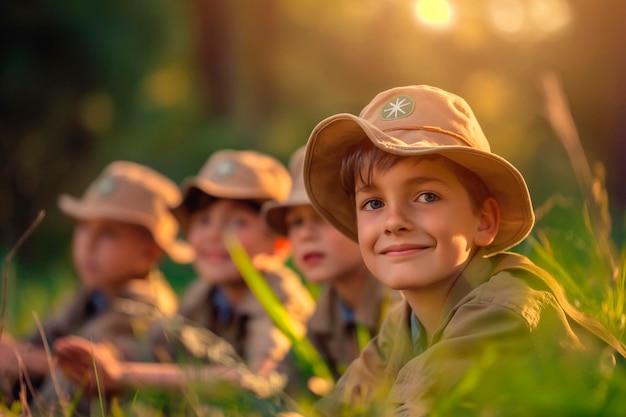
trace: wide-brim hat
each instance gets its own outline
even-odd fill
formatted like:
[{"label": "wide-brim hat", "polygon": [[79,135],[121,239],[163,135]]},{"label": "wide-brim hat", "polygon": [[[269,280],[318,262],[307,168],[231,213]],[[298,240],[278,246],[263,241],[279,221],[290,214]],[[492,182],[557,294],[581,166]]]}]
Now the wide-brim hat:
[{"label": "wide-brim hat", "polygon": [[78,198],[64,194],[59,197],[58,204],[62,212],[75,219],[107,219],[145,227],[151,234],[156,244],[175,262],[186,263],[192,262],[195,256],[192,246],[177,238],[179,230],[178,222],[171,212],[171,208],[180,203],[181,197],[180,191],[174,182],[148,167],[130,161],[115,161],[107,166],[103,172],[88,187],[82,197]]},{"label": "wide-brim hat", "polygon": [[441,155],[470,170],[481,178],[491,194],[499,203],[501,210],[499,230],[493,242],[484,249],[488,255],[511,248],[523,240],[530,232],[534,223],[534,214],[530,196],[524,177],[510,162],[491,152],[489,144],[472,110],[465,100],[455,94],[430,86],[418,85],[394,88],[378,94],[362,111],[358,116],[346,113],[338,114],[322,120],[313,130],[307,143],[303,172],[305,186],[312,205],[339,230],[354,241],[358,240],[355,202],[346,193],[339,182],[342,159],[348,149],[366,138],[375,146],[388,153],[406,156]]},{"label": "wide-brim hat", "polygon": [[302,146],[294,152],[289,161],[289,170],[292,180],[292,186],[289,195],[285,201],[281,203],[275,200],[269,201],[263,205],[261,213],[266,223],[275,231],[284,236],[287,236],[286,214],[290,207],[305,205],[312,205],[304,187],[303,170],[303,166],[306,147]]},{"label": "wide-brim hat", "polygon": [[214,198],[256,201],[260,205],[271,200],[282,202],[287,198],[291,187],[291,178],[288,171],[280,161],[273,157],[257,151],[249,150],[241,150],[223,149],[215,152],[210,156],[197,175],[186,178],[182,184],[183,201],[175,210],[176,215],[183,225],[188,222],[187,200],[195,188]]}]

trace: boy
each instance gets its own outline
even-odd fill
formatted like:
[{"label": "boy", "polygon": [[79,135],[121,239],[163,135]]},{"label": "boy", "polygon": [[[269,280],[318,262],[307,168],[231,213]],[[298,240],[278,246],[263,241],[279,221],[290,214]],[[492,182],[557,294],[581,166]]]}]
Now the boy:
[{"label": "boy", "polygon": [[[266,221],[275,231],[288,238],[292,251],[292,257],[298,269],[309,283],[324,286],[317,300],[315,311],[308,323],[307,336],[322,355],[335,379],[341,375],[369,340],[376,334],[390,303],[399,300],[399,295],[396,291],[388,290],[371,275],[363,261],[358,245],[342,234],[317,213],[311,205],[305,190],[302,175],[305,147],[301,147],[292,156],[289,165],[293,183],[290,195],[284,203],[268,202],[263,207],[263,214]],[[290,393],[299,397],[306,392],[294,392],[297,382],[307,382],[307,376],[295,374],[295,370],[290,370]],[[318,395],[313,380],[308,388]]]},{"label": "boy", "polygon": [[[194,258],[193,251],[189,245],[176,239],[179,224],[169,210],[181,201],[179,188],[170,180],[148,167],[127,161],[117,161],[110,164],[79,199],[66,195],[59,197],[59,206],[62,212],[76,220],[72,242],[73,263],[82,284],[71,303],[58,314],[43,323],[43,332],[49,347],[55,339],[70,335],[78,335],[91,340],[105,342],[114,347],[115,354],[121,358],[128,357],[133,339],[144,337],[150,322],[157,316],[172,315],[177,307],[177,297],[157,268],[164,252],[175,262],[188,263]],[[27,379],[21,382],[22,387],[29,386],[31,380],[46,400],[57,401],[49,373],[50,365],[38,331],[27,343],[4,342],[0,345],[2,372],[16,379],[20,371],[25,371]]]},{"label": "boy", "polygon": [[[222,382],[246,388],[262,396],[265,389],[274,389],[261,378],[257,384],[253,375],[269,378],[275,375],[276,366],[289,350],[289,342],[277,328],[247,285],[225,246],[224,233],[233,232],[272,288],[294,321],[303,327],[313,309],[313,301],[295,273],[283,265],[284,240],[269,230],[260,217],[261,205],[270,200],[283,201],[288,194],[291,182],[288,172],[279,161],[267,155],[253,151],[220,150],[212,154],[198,175],[185,181],[183,202],[175,211],[197,256],[194,265],[200,279],[192,284],[181,299],[179,314],[182,326],[166,321],[152,331],[152,363],[120,362],[98,349],[92,353],[89,342],[73,338],[60,341],[55,345],[60,359],[60,365],[73,380],[80,381],[86,375],[91,378],[91,390],[96,391],[92,360],[96,362],[101,383],[100,388],[108,392],[142,388],[175,389],[189,396],[189,386],[196,383],[204,394],[209,395],[210,403],[220,399]],[[237,356],[243,358],[248,368],[240,368]],[[249,407],[251,404],[231,404],[237,407]],[[225,395],[234,395],[232,389]]]},{"label": "boy", "polygon": [[[593,391],[615,362],[615,356],[625,356],[624,346],[596,322],[571,308],[554,279],[521,255],[503,252],[521,242],[531,230],[535,219],[525,180],[513,165],[490,151],[489,145],[469,105],[458,96],[430,86],[407,86],[384,91],[375,97],[358,116],[340,113],[317,124],[308,141],[304,167],[304,182],[313,206],[345,235],[358,242],[366,265],[382,283],[403,293],[405,301],[392,311],[375,338],[349,368],[330,395],[315,405],[321,414],[331,416],[364,413],[419,416],[433,412],[491,415],[536,411],[540,414],[559,411],[564,404],[585,407],[593,403]],[[558,398],[559,389],[565,380],[582,395]]]}]

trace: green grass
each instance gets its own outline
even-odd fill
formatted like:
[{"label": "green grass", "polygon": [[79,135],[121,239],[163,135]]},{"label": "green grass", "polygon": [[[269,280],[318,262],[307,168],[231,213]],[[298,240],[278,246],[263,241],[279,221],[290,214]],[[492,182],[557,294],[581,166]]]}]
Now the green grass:
[{"label": "green grass", "polygon": [[[608,198],[601,169],[592,170],[586,159],[558,84],[552,76],[544,78],[548,117],[566,150],[577,178],[582,197],[581,201],[556,195],[537,209],[537,224],[531,237],[518,249],[554,275],[563,287],[568,298],[578,309],[600,321],[623,342],[626,342],[626,246],[618,247],[611,239],[611,227]],[[538,389],[528,390],[524,383],[524,373],[515,374],[521,388],[515,392],[503,393],[482,378],[499,361],[494,352],[486,351],[481,359],[468,372],[454,391],[434,404],[433,416],[474,416],[527,415],[611,416],[623,414],[626,391],[626,375],[623,367],[614,372],[596,375],[592,389],[560,368],[556,377],[562,382],[560,390],[547,392]],[[231,388],[220,393],[221,400],[209,410],[207,405],[209,396],[214,402],[216,391],[207,396],[199,386],[182,395],[160,392],[137,392],[124,403],[115,403],[106,413],[101,402],[95,405],[95,415],[105,414],[109,416],[158,415],[166,410],[173,416],[210,415],[217,408],[232,416],[275,415],[284,404],[284,398],[259,399],[244,391]],[[62,268],[55,274],[60,279],[44,280],[30,280],[20,276],[19,295],[13,280],[18,268],[8,271],[9,280],[5,291],[9,291],[5,329],[18,332],[24,329],[28,322],[32,323],[31,309],[41,311],[51,310],[68,290],[67,270]],[[10,416],[30,415],[28,408],[18,401],[9,406],[0,406],[0,414]],[[388,411],[375,404],[360,410],[363,416],[383,416]],[[483,406],[478,408],[466,399],[479,397]],[[15,303],[17,298],[29,300],[27,307]],[[72,415],[71,403],[60,415]],[[302,404],[304,409],[308,409],[310,404]]]}]

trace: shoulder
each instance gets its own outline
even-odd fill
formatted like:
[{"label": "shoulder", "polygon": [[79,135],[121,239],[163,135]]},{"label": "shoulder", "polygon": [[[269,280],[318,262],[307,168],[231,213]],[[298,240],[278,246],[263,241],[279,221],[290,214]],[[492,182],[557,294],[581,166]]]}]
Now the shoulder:
[{"label": "shoulder", "polygon": [[489,280],[472,291],[465,300],[464,304],[470,304],[480,306],[484,308],[490,307],[507,311],[524,319],[530,325],[534,325],[538,322],[541,311],[551,304],[555,304],[555,298],[552,293],[539,285],[534,284],[532,279],[529,280],[522,271],[502,271],[494,275]]},{"label": "shoulder", "polygon": [[261,271],[267,282],[279,299],[285,303],[297,303],[310,314],[314,308],[314,301],[310,293],[303,283],[299,276],[290,268],[282,264],[274,265],[270,268],[266,268]]},{"label": "shoulder", "polygon": [[337,299],[338,296],[335,290],[332,286],[327,285],[322,287],[321,291],[315,302],[315,307],[308,325],[312,333],[329,332],[331,327],[335,324],[340,314]]},{"label": "shoulder", "polygon": [[196,310],[208,308],[209,300],[209,295],[213,287],[200,279],[196,279],[188,285],[183,294],[180,301],[178,314],[189,318],[195,315]]},{"label": "shoulder", "polygon": [[448,316],[463,314],[483,314],[488,313],[515,316],[522,320],[526,321],[529,326],[535,325],[544,309],[549,306],[559,308],[559,303],[555,294],[561,294],[562,290],[552,276],[525,257],[514,253],[501,253],[488,258],[476,259],[455,285],[456,296],[449,300]]}]

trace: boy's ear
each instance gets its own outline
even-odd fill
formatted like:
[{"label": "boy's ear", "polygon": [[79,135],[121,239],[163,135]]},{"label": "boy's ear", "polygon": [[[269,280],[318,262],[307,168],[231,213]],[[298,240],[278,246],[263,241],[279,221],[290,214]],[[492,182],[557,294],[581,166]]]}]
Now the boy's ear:
[{"label": "boy's ear", "polygon": [[500,208],[499,204],[495,198],[489,197],[484,203],[480,211],[479,218],[480,222],[473,242],[478,246],[482,247],[487,246],[492,243],[498,233],[500,221]]}]

